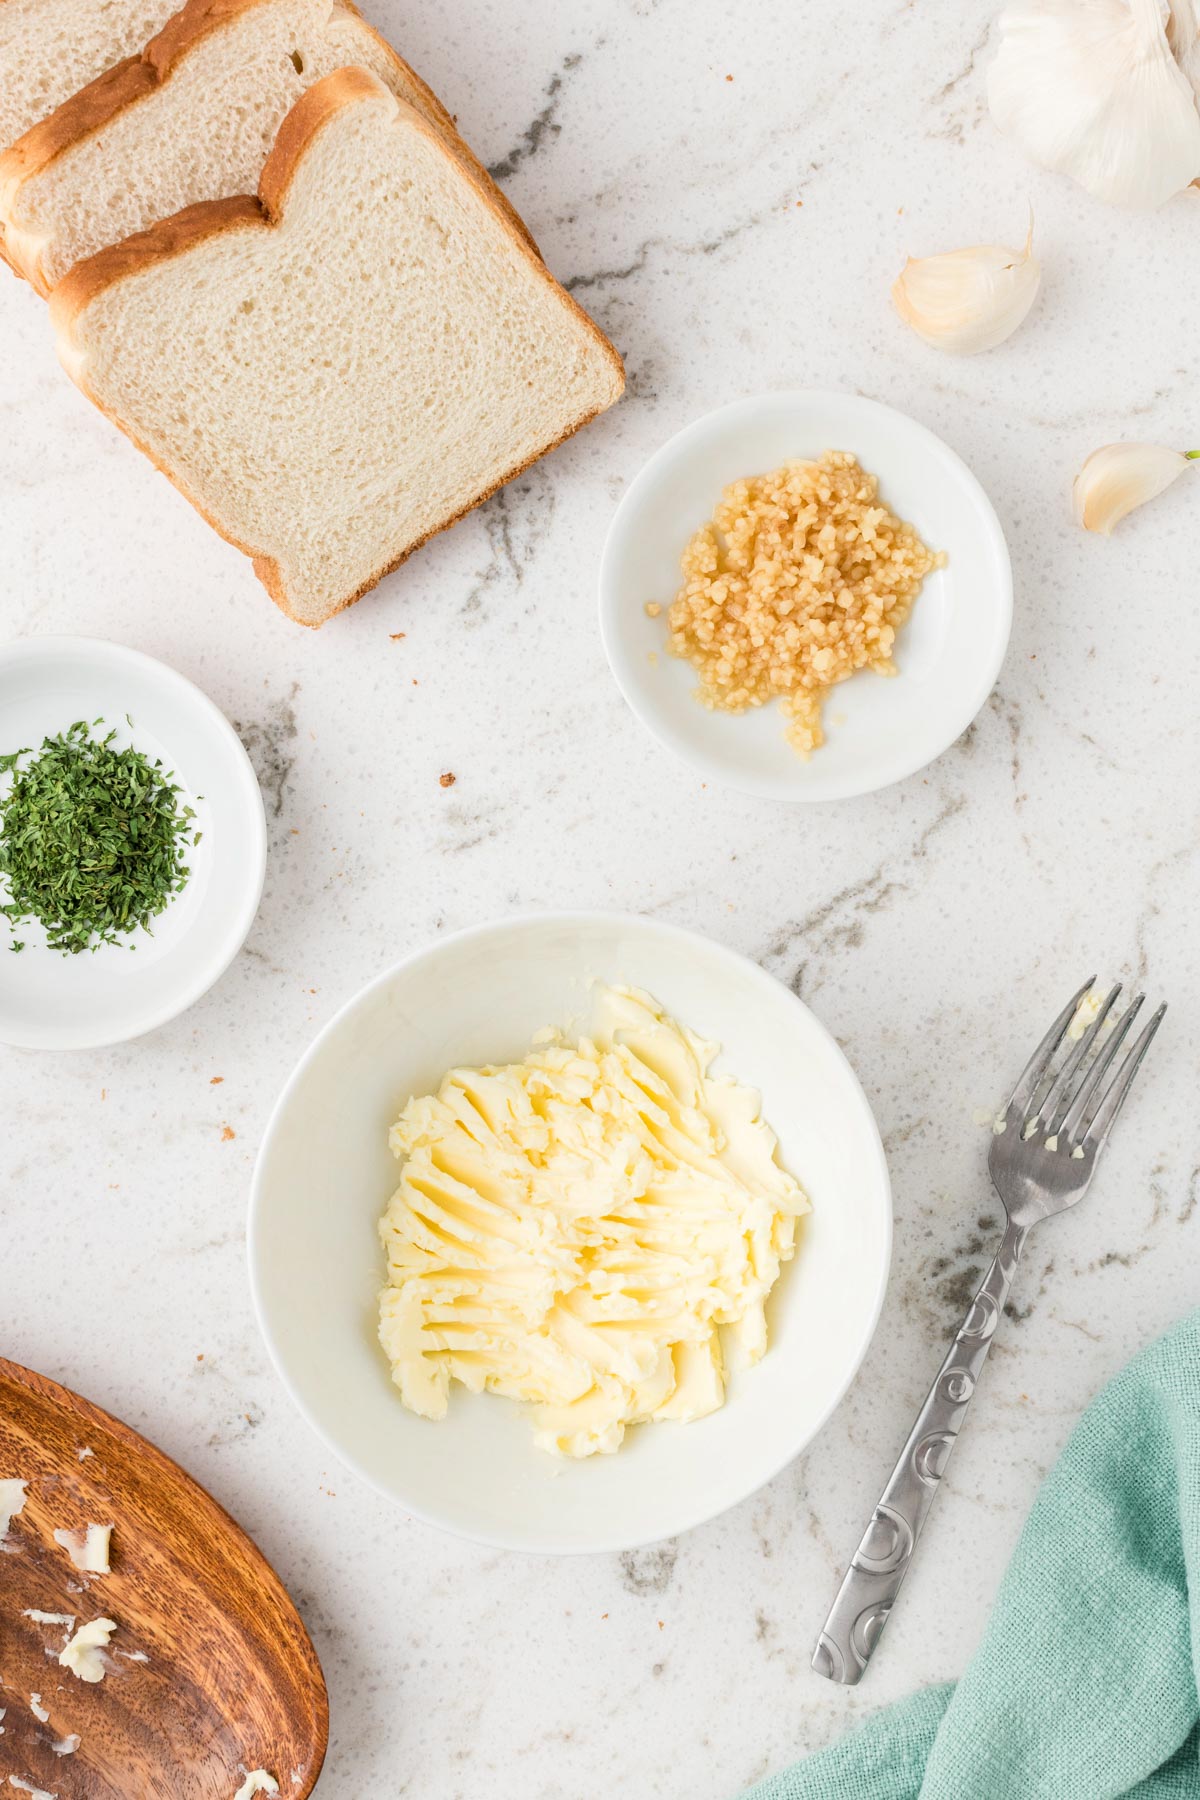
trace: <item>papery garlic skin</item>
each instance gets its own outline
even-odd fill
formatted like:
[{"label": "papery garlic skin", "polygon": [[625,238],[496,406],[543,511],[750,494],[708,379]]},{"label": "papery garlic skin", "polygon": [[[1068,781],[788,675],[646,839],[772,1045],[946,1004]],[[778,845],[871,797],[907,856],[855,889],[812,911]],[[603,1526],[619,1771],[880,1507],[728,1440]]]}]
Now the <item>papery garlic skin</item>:
[{"label": "papery garlic skin", "polygon": [[1116,443],[1102,447],[1088,457],[1072,485],[1075,520],[1087,530],[1109,536],[1116,525],[1133,510],[1158,496],[1182,474],[1200,452],[1182,453],[1163,446],[1141,443]]},{"label": "papery garlic skin", "polygon": [[1165,28],[1168,43],[1176,62],[1189,82],[1194,94],[1200,94],[1200,5],[1197,0],[1170,0],[1168,17]]},{"label": "papery garlic skin", "polygon": [[930,345],[953,353],[972,354],[994,347],[1007,339],[1025,319],[1036,297],[1041,281],[1041,268],[1032,254],[1032,224],[1022,251],[998,246],[978,246],[919,259],[909,258],[891,290],[893,302],[900,317]]},{"label": "papery garlic skin", "polygon": [[[1168,10],[1163,0],[1019,0],[1000,16],[1000,48],[987,76],[991,116],[1034,163],[1069,176],[1100,200],[1132,208],[1155,208],[1200,176],[1200,118],[1192,85],[1173,55],[1167,34]],[[1191,0],[1183,0],[1175,28],[1183,54],[1190,58],[1195,36]]]}]

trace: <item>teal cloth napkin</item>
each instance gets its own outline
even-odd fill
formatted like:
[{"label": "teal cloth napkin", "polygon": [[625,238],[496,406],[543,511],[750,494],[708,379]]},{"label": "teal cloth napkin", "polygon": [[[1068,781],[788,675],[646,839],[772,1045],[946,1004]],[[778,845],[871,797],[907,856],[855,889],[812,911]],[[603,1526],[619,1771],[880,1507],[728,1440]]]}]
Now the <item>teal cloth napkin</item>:
[{"label": "teal cloth napkin", "polygon": [[980,1648],[959,1682],[921,1692],[874,1715],[852,1735],[754,1787],[744,1800],[1103,1800],[1131,1794],[1141,1800],[1196,1800],[1200,1795],[1200,1709],[1195,1648],[1200,1641],[1200,1315],[1197,1311],[1139,1355],[1107,1386],[1084,1415],[1037,1499],[1003,1582]]}]

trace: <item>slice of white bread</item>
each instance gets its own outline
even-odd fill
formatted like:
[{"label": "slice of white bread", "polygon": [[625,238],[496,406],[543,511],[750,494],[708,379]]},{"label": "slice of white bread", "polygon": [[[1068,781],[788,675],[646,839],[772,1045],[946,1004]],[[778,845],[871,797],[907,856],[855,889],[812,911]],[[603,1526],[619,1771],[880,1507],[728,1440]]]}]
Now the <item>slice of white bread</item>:
[{"label": "slice of white bread", "polygon": [[121,58],[140,48],[174,13],[179,0],[49,0],[0,0],[0,147],[8,145],[82,86]]},{"label": "slice of white bread", "polygon": [[269,593],[292,618],[314,627],[357,598],[417,547],[621,396],[624,370],[612,346],[550,275],[498,206],[493,191],[430,124],[363,69],[338,70],[310,88],[288,115],[263,172],[258,196],[201,203],[79,264],[51,291],[50,312],[64,365],[83,390],[161,467],[221,533],[248,553]]},{"label": "slice of white bread", "polygon": [[253,192],[284,116],[306,88],[336,69],[352,64],[369,68],[402,100],[412,105],[469,157],[440,101],[346,0],[190,0],[142,53],[113,68],[65,102],[0,156],[0,217],[7,260],[44,295],[76,262],[197,202]]}]

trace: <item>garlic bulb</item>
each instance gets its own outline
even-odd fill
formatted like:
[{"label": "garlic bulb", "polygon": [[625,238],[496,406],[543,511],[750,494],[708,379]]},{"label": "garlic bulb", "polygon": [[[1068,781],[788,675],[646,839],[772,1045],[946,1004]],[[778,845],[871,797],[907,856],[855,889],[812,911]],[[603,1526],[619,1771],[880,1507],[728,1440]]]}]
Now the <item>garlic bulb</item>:
[{"label": "garlic bulb", "polygon": [[1170,16],[1178,50],[1189,68],[1197,37],[1193,0],[1178,0],[1172,15],[1161,0],[1017,0],[1000,18],[1000,49],[987,77],[991,116],[1033,162],[1069,176],[1098,198],[1122,206],[1154,208],[1200,176],[1200,117],[1191,83],[1173,54],[1166,27]]},{"label": "garlic bulb", "polygon": [[899,316],[928,343],[951,352],[970,354],[994,347],[1012,335],[1030,310],[1040,285],[1041,269],[1032,255],[1032,224],[1024,248],[1019,251],[997,246],[978,246],[919,259],[910,258],[890,291]]},{"label": "garlic bulb", "polygon": [[1200,450],[1182,453],[1163,446],[1140,443],[1115,443],[1103,447],[1089,455],[1072,486],[1076,521],[1086,529],[1106,536],[1131,511],[1162,493],[1200,454]]},{"label": "garlic bulb", "polygon": [[1166,27],[1167,40],[1173,56],[1187,79],[1194,94],[1200,95],[1200,13],[1197,0],[1170,0],[1170,9]]}]

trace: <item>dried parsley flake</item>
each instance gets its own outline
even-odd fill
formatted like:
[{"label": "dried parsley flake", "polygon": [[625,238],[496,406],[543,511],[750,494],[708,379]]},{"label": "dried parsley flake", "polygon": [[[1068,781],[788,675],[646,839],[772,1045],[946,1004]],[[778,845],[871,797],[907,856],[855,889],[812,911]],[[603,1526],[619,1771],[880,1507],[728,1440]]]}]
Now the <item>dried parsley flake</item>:
[{"label": "dried parsley flake", "polygon": [[[193,836],[194,809],[180,803],[180,790],[161,766],[133,748],[114,749],[115,730],[97,740],[81,720],[56,737],[47,737],[36,755],[30,748],[0,755],[0,773],[15,774],[10,790],[0,801],[0,879],[7,878],[10,896],[0,907],[13,927],[32,917],[43,924],[49,946],[66,954],[96,948],[149,925],[186,883],[191,872],[184,856]],[[20,951],[25,945],[14,936],[10,949]]]}]

